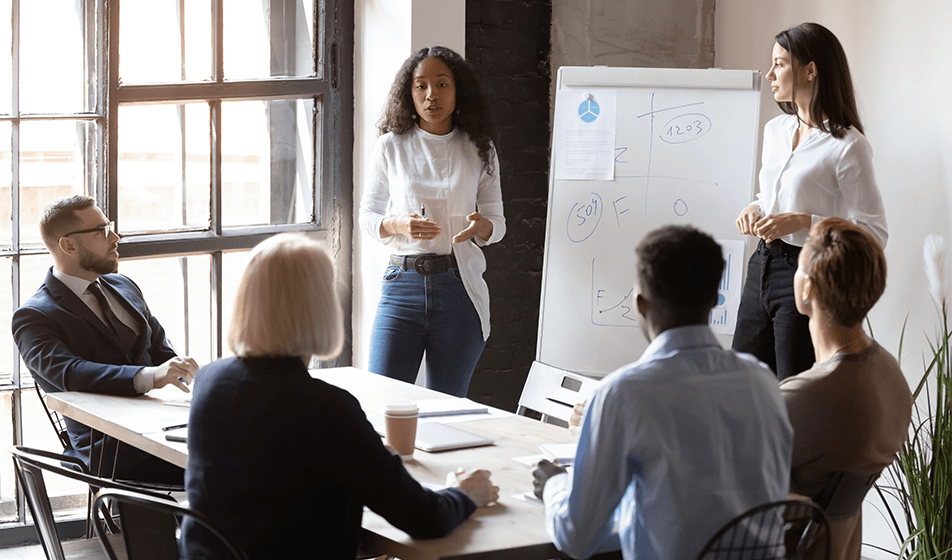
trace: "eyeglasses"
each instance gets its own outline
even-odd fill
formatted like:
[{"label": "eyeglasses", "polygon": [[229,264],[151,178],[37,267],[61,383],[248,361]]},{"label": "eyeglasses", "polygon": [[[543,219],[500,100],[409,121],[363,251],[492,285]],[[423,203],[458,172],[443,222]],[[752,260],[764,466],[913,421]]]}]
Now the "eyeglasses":
[{"label": "eyeglasses", "polygon": [[109,233],[115,231],[114,227],[114,223],[115,222],[111,221],[106,224],[101,225],[96,227],[87,229],[70,232],[63,235],[62,237],[66,237],[71,235],[97,232],[101,232],[104,238],[109,238]]}]

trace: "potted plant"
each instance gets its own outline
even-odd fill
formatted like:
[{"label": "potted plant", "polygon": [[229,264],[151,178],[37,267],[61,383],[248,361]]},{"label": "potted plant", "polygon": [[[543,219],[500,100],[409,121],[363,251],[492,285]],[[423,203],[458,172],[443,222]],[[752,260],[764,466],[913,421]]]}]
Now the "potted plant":
[{"label": "potted plant", "polygon": [[[952,355],[945,280],[945,242],[939,235],[929,235],[924,242],[925,269],[931,292],[939,308],[941,330],[929,346],[932,355],[913,393],[913,409],[909,437],[893,463],[887,469],[888,482],[875,485],[884,503],[888,520],[893,526],[900,542],[899,559],[937,559],[952,560]],[[899,349],[900,362],[905,329],[904,324]],[[890,496],[894,499],[888,502],[885,496]]]}]

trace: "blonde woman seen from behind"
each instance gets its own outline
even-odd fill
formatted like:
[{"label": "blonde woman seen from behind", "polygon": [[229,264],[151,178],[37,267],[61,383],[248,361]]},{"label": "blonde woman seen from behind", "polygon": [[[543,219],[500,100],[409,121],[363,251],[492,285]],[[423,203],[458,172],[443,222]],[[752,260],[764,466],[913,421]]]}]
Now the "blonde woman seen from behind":
[{"label": "blonde woman seen from behind", "polygon": [[[318,243],[299,234],[280,234],[256,246],[239,284],[228,342],[235,356],[207,365],[195,386],[189,420],[189,463],[185,480],[190,506],[209,516],[253,558],[295,558],[313,556],[317,545],[320,557],[352,560],[356,555],[364,505],[416,538],[444,537],[479,507],[498,499],[498,488],[491,484],[488,471],[476,470],[449,474],[449,488],[436,492],[424,488],[409,475],[398,457],[387,451],[352,394],[310,376],[307,367],[313,357],[330,358],[339,354],[344,338],[342,312],[336,292],[333,262]],[[184,525],[182,558],[209,558],[218,556],[217,541],[197,525]]]}]

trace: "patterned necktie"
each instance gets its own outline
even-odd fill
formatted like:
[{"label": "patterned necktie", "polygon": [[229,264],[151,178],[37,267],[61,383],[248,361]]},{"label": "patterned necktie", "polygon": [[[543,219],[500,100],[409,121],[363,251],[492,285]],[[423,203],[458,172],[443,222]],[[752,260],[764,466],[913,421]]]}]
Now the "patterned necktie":
[{"label": "patterned necktie", "polygon": [[123,323],[114,313],[111,309],[101,286],[97,280],[89,285],[88,290],[98,300],[103,315],[106,319],[106,324],[113,332],[116,336],[121,346],[129,357],[133,353],[138,337],[132,329]]}]

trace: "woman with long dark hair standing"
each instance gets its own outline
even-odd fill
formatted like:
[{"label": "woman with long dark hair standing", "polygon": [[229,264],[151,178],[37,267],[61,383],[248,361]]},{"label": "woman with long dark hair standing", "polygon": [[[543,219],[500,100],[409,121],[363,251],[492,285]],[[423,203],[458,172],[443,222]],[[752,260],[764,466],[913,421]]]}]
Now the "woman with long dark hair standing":
[{"label": "woman with long dark hair standing", "polygon": [[460,397],[467,394],[469,382],[490,331],[488,287],[482,277],[486,264],[480,246],[501,240],[506,230],[500,186],[498,162],[492,140],[487,105],[471,68],[457,53],[442,46],[417,50],[399,69],[378,127],[380,134],[373,151],[373,169],[360,205],[359,222],[364,232],[391,248],[392,254],[382,281],[382,293],[372,332],[369,371],[413,383],[425,352],[427,387]]},{"label": "woman with long dark hair standing", "polygon": [[882,201],[873,172],[871,147],[863,134],[845,52],[836,37],[827,28],[815,23],[805,23],[778,33],[772,54],[772,65],[766,77],[770,82],[774,97],[784,114],[765,124],[758,199],[742,210],[735,223],[742,234],[760,237],[757,248],[750,260],[733,340],[733,349],[755,355],[773,369],[780,380],[812,367],[814,356],[807,319],[797,311],[793,288],[798,256],[812,226],[827,217],[846,218],[870,233],[880,245],[885,246],[888,231]]}]

